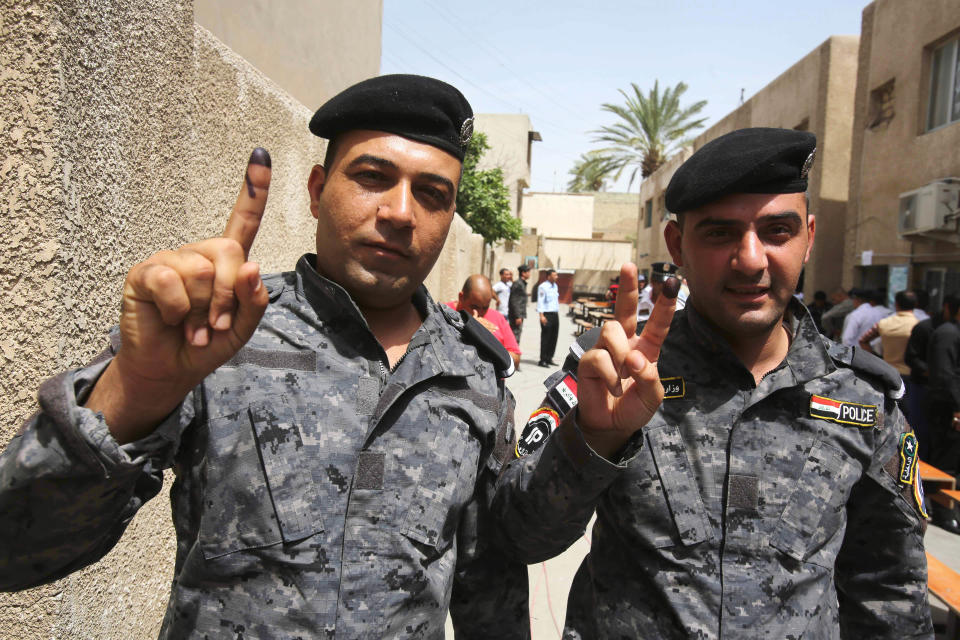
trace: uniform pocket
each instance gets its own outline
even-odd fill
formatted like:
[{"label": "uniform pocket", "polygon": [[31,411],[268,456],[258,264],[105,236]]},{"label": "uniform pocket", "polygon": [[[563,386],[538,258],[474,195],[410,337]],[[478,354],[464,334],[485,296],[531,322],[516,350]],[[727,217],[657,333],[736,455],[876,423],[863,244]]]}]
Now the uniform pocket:
[{"label": "uniform pocket", "polygon": [[840,451],[822,441],[818,441],[811,449],[794,489],[778,522],[771,540],[772,546],[798,561],[807,561],[831,539],[843,523],[847,498],[859,471],[859,465],[849,459]]},{"label": "uniform pocket", "polygon": [[630,463],[624,479],[615,483],[608,491],[605,500],[619,513],[629,515],[624,532],[640,545],[651,548],[663,548],[681,545],[692,545],[712,538],[713,534],[706,513],[679,430],[676,426],[666,425],[661,422],[658,426],[654,421],[644,429],[644,444]]},{"label": "uniform pocket", "polygon": [[201,520],[200,541],[204,554],[208,559],[241,550],[297,541],[324,530],[319,510],[319,496],[310,469],[311,432],[316,425],[306,425],[289,402],[281,397],[249,405],[248,409],[211,421],[205,479],[204,513]]},{"label": "uniform pocket", "polygon": [[420,474],[420,480],[412,494],[411,499],[401,523],[400,531],[404,536],[441,552],[450,545],[456,531],[460,508],[471,497],[477,472],[475,455],[464,455],[468,451],[467,442],[470,437],[468,426],[454,416],[446,416],[442,420],[431,455],[424,456]]}]

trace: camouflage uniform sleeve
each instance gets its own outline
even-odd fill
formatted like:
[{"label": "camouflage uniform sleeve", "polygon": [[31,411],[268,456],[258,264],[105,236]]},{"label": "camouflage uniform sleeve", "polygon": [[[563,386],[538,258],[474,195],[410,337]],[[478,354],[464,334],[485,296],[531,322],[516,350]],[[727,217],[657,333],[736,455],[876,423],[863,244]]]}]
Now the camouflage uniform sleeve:
[{"label": "camouflage uniform sleeve", "polygon": [[840,610],[840,625],[843,638],[934,638],[927,592],[927,575],[923,536],[925,522],[921,512],[922,495],[917,469],[916,440],[909,441],[912,433],[899,409],[895,406],[887,413],[885,434],[861,480],[855,485],[847,504],[848,523],[843,544],[837,559],[835,576]]},{"label": "camouflage uniform sleeve", "polygon": [[[572,410],[563,417],[558,426],[539,449],[529,455],[511,461],[505,465],[498,480],[494,504],[494,511],[512,550],[523,561],[532,564],[554,557],[566,549],[583,534],[601,496],[608,486],[625,471],[629,460],[622,459],[617,463],[612,463],[592,450],[586,442],[576,422],[577,410]],[[631,441],[626,450],[636,452],[636,445]]]},{"label": "camouflage uniform sleeve", "polygon": [[499,533],[490,508],[497,478],[505,461],[512,454],[514,439],[514,399],[501,380],[497,431],[483,449],[487,457],[481,464],[474,496],[462,512],[457,536],[458,554],[450,606],[450,612],[457,640],[495,638],[526,640],[530,637],[528,578],[527,565],[512,556]]},{"label": "camouflage uniform sleeve", "polygon": [[17,590],[51,582],[100,559],[114,546],[140,506],[159,492],[162,484],[162,470],[170,466],[183,426],[192,419],[192,393],[149,437],[121,446],[112,438],[102,416],[81,406],[112,355],[108,350],[90,366],[61,374],[43,383],[38,393],[40,410],[28,419],[0,457],[0,590]]}]

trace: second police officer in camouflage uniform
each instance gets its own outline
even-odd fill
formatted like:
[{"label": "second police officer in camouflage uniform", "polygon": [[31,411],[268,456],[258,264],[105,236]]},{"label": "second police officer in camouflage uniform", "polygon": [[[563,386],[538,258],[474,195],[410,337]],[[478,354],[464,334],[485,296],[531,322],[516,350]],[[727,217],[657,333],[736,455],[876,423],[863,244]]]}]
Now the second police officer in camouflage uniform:
[{"label": "second police officer in camouflage uniform", "polygon": [[157,254],[128,273],[120,328],[102,361],[45,382],[40,391],[41,410],[9,444],[0,462],[0,588],[19,589],[54,580],[100,559],[115,544],[141,505],[159,492],[164,468],[173,467],[178,477],[171,492],[177,547],[174,581],[160,637],[313,638],[442,638],[448,603],[459,638],[528,638],[526,566],[506,561],[493,543],[489,505],[496,477],[513,441],[513,402],[502,381],[513,365],[503,348],[479,324],[433,302],[421,283],[440,253],[453,213],[463,154],[472,129],[471,107],[454,87],[417,76],[384,76],[357,84],[326,103],[311,120],[311,131],[331,141],[324,165],[314,167],[308,186],[317,227],[317,254],[301,257],[295,271],[259,278],[256,265],[245,261],[263,213],[270,176],[269,155],[256,149],[224,237]]},{"label": "second police officer in camouflage uniform", "polygon": [[[495,511],[523,515],[507,521],[514,544],[531,563],[556,555],[580,536],[596,508],[590,552],[577,573],[569,597],[564,637],[572,639],[615,638],[679,639],[684,638],[932,638],[923,541],[922,497],[917,469],[916,441],[894,400],[902,393],[899,377],[880,359],[822,339],[806,309],[791,296],[814,239],[815,223],[804,199],[815,143],[813,134],[788,130],[751,129],[732,132],[705,145],[676,171],[665,196],[668,209],[680,214],[664,234],[674,261],[683,268],[692,291],[685,311],[672,313],[679,280],[668,283],[642,333],[636,333],[636,285],[636,267],[624,265],[615,321],[606,323],[576,367],[576,356],[591,340],[582,338],[568,361],[570,372],[550,378],[547,400],[521,436],[520,459],[510,463],[499,480]],[[560,422],[550,438],[540,439],[544,424]]]}]

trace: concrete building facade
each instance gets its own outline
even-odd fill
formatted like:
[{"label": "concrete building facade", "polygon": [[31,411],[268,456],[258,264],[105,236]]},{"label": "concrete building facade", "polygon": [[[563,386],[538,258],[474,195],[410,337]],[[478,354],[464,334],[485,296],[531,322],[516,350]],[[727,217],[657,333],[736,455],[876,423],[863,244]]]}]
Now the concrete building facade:
[{"label": "concrete building facade", "polygon": [[954,0],[926,0],[921,3],[905,3],[894,0],[876,0],[863,10],[859,56],[846,241],[843,254],[843,284],[887,288],[890,295],[908,286],[924,288],[932,295],[932,307],[937,308],[944,293],[960,294],[960,195],[960,34],[960,4]]},{"label": "concrete building facade", "polygon": [[532,143],[541,140],[540,134],[533,129],[529,116],[522,114],[475,114],[475,130],[484,133],[491,148],[486,153],[478,163],[478,169],[500,168],[503,172],[504,181],[510,192],[511,214],[515,217],[520,217],[524,189],[529,187],[531,171]]},{"label": "concrete building facade", "polygon": [[279,2],[264,0],[193,0],[194,20],[309,109],[315,109],[332,96],[350,85],[379,73],[381,52],[383,0],[352,0],[348,2],[333,2],[326,0],[286,0]]},{"label": "concrete building facade", "polygon": [[810,209],[817,217],[817,234],[815,246],[802,283],[802,289],[808,296],[818,289],[830,290],[840,285],[842,280],[837,264],[843,252],[844,221],[848,196],[854,97],[857,74],[858,36],[832,36],[740,106],[696,138],[690,147],[679,154],[640,184],[641,209],[637,225],[637,246],[635,255],[641,270],[647,270],[649,263],[671,259],[663,241],[663,230],[670,217],[664,203],[664,193],[674,172],[691,153],[713,139],[739,128],[763,126],[811,130],[818,138],[817,158],[810,175]]}]

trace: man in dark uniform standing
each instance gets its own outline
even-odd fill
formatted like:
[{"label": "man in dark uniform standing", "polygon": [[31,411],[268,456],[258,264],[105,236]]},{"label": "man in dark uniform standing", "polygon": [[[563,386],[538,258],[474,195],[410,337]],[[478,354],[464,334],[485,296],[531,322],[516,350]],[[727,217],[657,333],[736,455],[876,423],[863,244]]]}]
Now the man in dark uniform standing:
[{"label": "man in dark uniform standing", "polygon": [[526,264],[521,264],[517,269],[518,275],[518,279],[513,282],[510,292],[508,307],[508,319],[518,345],[523,327],[523,322],[527,315],[528,299],[526,289],[527,282],[530,276],[531,268]]},{"label": "man in dark uniform standing", "polygon": [[502,380],[511,363],[503,347],[477,322],[433,301],[422,284],[441,251],[453,214],[464,152],[472,131],[472,109],[456,88],[431,78],[400,75],[373,78],[349,88],[318,109],[309,130],[329,140],[325,164],[314,166],[307,184],[318,252],[301,257],[294,271],[262,277],[248,256],[264,211],[271,173],[270,157],[255,149],[223,236],[158,253],[129,271],[124,287],[120,325],[104,355],[90,366],[61,374],[40,387],[40,407],[0,457],[0,589],[13,590],[50,582],[98,560],[112,548],[140,507],[160,491],[163,469],[173,467],[178,477],[171,491],[177,547],[173,585],[160,637],[442,638],[448,606],[459,638],[529,637],[525,565],[509,561],[497,545],[489,509],[496,477],[511,448],[513,401]]},{"label": "man in dark uniform standing", "polygon": [[876,357],[823,339],[805,308],[792,295],[813,243],[816,222],[804,198],[816,140],[811,133],[776,129],[747,129],[733,132],[705,144],[676,171],[666,192],[666,207],[679,216],[666,227],[665,242],[690,283],[687,309],[673,313],[680,282],[670,278],[641,333],[636,330],[636,267],[623,266],[614,320],[572,349],[569,370],[549,379],[547,399],[533,420],[560,423],[541,447],[527,446],[502,474],[493,508],[511,528],[511,540],[529,563],[555,555],[579,537],[596,509],[590,552],[572,582],[564,638],[716,639],[721,638],[933,638],[927,595],[921,488],[917,471],[916,440],[896,404],[903,385],[895,371]]}]

